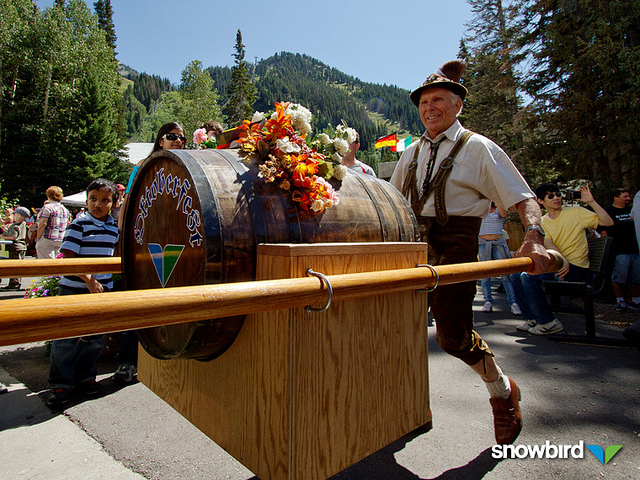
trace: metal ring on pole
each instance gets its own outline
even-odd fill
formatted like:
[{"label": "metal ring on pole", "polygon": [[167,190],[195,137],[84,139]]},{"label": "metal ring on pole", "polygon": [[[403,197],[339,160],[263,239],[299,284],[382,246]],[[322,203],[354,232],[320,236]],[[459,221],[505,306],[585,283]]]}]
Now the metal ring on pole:
[{"label": "metal ring on pole", "polygon": [[315,272],[311,269],[307,269],[307,276],[315,276],[327,285],[328,293],[328,298],[326,304],[321,308],[314,308],[310,306],[306,306],[305,309],[307,313],[321,313],[326,311],[330,307],[332,300],[333,294],[333,290],[329,280],[326,276],[320,273]]},{"label": "metal ring on pole", "polygon": [[419,292],[423,292],[430,293],[434,291],[438,286],[439,282],[439,275],[438,273],[432,265],[428,264],[418,264],[417,267],[426,267],[430,269],[434,275],[435,275],[436,279],[434,286],[429,289],[423,289],[417,291]]}]

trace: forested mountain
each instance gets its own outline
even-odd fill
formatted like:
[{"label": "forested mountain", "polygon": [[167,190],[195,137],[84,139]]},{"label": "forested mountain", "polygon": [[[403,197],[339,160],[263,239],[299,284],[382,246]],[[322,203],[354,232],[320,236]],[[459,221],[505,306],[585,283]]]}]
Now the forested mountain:
[{"label": "forested mountain", "polygon": [[132,81],[132,82],[123,93],[123,128],[126,136],[130,138],[134,136],[140,129],[146,116],[150,111],[153,104],[159,100],[163,93],[175,90],[169,79],[154,75],[136,72],[131,68],[121,64],[118,71],[122,77]]},{"label": "forested mountain", "polygon": [[[255,110],[263,111],[273,110],[275,101],[291,101],[302,105],[310,109],[314,115],[314,128],[321,130],[330,125],[334,127],[344,120],[361,134],[362,149],[370,148],[378,137],[392,132],[420,134],[423,129],[417,110],[410,100],[408,91],[394,86],[371,84],[359,80],[306,55],[283,52],[258,62],[253,67],[253,81],[257,91],[257,99],[254,105]],[[220,95],[220,104],[226,103],[226,90],[231,82],[231,69],[227,67],[211,67],[207,69],[214,81],[214,86]]]}]

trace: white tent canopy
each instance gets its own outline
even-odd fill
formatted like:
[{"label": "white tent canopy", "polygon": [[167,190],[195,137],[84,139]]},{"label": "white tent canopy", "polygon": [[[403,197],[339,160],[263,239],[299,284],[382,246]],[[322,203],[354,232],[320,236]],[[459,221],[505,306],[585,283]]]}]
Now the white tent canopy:
[{"label": "white tent canopy", "polygon": [[86,193],[87,192],[83,191],[78,193],[71,195],[63,197],[61,203],[67,206],[78,207],[86,207]]},{"label": "white tent canopy", "polygon": [[130,143],[125,145],[125,150],[127,154],[127,161],[135,165],[140,161],[148,157],[151,153],[154,143]]},{"label": "white tent canopy", "polygon": [[[126,159],[129,163],[136,164],[150,155],[153,147],[153,143],[130,143],[125,145],[124,150],[126,154]],[[68,206],[77,207],[82,207],[86,206],[86,192],[82,191],[74,194],[63,197],[61,203]]]}]

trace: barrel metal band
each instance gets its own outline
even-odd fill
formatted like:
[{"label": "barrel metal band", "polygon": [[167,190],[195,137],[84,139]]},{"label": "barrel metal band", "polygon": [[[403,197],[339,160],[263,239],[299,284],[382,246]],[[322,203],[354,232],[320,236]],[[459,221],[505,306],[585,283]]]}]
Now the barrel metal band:
[{"label": "barrel metal band", "polygon": [[314,308],[307,305],[305,309],[307,313],[320,313],[324,312],[328,309],[331,304],[333,295],[333,290],[330,282],[326,276],[321,273],[316,272],[309,268],[307,271],[307,276],[315,276],[320,279],[321,283],[323,282],[327,285],[328,293],[328,298],[326,304],[321,308]]},{"label": "barrel metal band", "polygon": [[416,291],[422,293],[424,292],[429,293],[430,293],[434,291],[438,286],[439,282],[439,275],[437,271],[432,265],[428,264],[417,264],[417,267],[425,267],[430,269],[434,275],[436,279],[434,286],[429,289],[420,289]]}]

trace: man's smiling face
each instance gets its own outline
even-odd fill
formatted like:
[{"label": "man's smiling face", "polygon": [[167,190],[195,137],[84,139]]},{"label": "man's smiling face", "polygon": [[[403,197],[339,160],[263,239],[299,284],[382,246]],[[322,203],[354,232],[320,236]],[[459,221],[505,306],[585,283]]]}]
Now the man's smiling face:
[{"label": "man's smiling face", "polygon": [[423,124],[428,131],[430,138],[434,138],[441,133],[448,129],[456,120],[456,116],[462,106],[462,100],[452,92],[447,89],[439,87],[432,87],[423,91],[420,98],[419,109],[420,116]]}]

